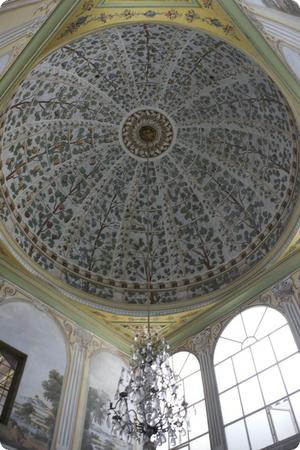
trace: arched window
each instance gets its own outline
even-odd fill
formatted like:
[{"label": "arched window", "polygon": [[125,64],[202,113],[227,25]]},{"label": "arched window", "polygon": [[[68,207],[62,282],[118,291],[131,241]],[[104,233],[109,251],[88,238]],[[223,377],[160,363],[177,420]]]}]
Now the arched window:
[{"label": "arched window", "polygon": [[225,328],[219,339],[215,350],[214,361],[223,418],[228,446],[228,450],[258,450],[300,432],[300,355],[288,324],[283,315],[272,308],[264,306],[252,307],[237,315]]},{"label": "arched window", "polygon": [[179,377],[178,382],[180,385],[179,390],[179,394],[183,392],[188,405],[188,414],[189,426],[184,436],[181,436],[181,442],[177,442],[175,446],[170,440],[164,445],[157,448],[160,450],[178,449],[183,450],[211,450],[210,444],[203,388],[202,380],[199,363],[196,357],[192,353],[182,351],[174,354],[171,358],[171,365],[175,373]]}]

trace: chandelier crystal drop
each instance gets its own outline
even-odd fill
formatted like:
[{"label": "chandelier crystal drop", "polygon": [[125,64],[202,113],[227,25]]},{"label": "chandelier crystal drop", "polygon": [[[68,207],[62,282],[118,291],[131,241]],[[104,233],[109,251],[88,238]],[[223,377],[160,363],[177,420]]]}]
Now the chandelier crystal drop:
[{"label": "chandelier crystal drop", "polygon": [[184,397],[179,394],[179,378],[172,369],[169,363],[169,346],[164,339],[160,338],[157,334],[151,335],[148,329],[148,333],[144,333],[135,337],[129,369],[122,369],[115,397],[115,405],[111,401],[107,419],[107,425],[112,427],[112,433],[130,443],[133,439],[143,444],[144,448],[155,448],[166,442],[168,434],[172,447],[185,436],[189,425],[187,417],[187,404]]}]

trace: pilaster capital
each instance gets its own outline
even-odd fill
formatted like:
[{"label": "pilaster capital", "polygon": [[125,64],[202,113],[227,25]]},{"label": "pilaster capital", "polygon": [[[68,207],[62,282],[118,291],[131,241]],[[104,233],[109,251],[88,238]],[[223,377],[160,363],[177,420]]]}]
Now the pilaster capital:
[{"label": "pilaster capital", "polygon": [[74,323],[67,319],[63,319],[62,325],[65,331],[68,338],[69,342],[73,348],[76,343],[82,350],[86,350],[88,349],[93,337],[93,335],[89,332],[81,328]]},{"label": "pilaster capital", "polygon": [[0,279],[0,303],[8,299],[13,297],[17,294],[17,290],[14,286],[10,285],[7,281],[2,279],[1,281]]},{"label": "pilaster capital", "polygon": [[87,331],[82,329],[83,328],[75,327],[73,332],[74,340],[82,349],[88,349],[93,337],[93,335]]},{"label": "pilaster capital", "polygon": [[288,277],[288,278],[282,280],[276,284],[272,287],[271,291],[275,300],[276,304],[275,306],[281,306],[285,303],[290,302],[294,293],[293,284],[293,283],[292,279]]},{"label": "pilaster capital", "polygon": [[99,340],[100,339],[95,336],[93,336],[89,345],[88,350],[88,357],[91,358],[97,353],[103,350],[104,348],[103,342]]},{"label": "pilaster capital", "polygon": [[2,279],[0,282],[0,304],[8,300],[15,300],[13,299],[20,300],[24,301],[30,304],[40,311],[43,312],[49,312],[49,308],[44,303],[37,299],[23,292],[15,286],[11,284],[6,280]]},{"label": "pilaster capital", "polygon": [[216,340],[222,328],[221,323],[218,322],[212,326],[207,328],[203,330],[192,338],[192,351],[199,356],[204,353],[211,353],[213,349]]}]

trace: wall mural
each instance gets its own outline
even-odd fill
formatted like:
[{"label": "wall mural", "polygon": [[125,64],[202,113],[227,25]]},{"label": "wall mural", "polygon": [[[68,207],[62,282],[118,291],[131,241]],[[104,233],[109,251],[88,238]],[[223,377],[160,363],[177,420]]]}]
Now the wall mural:
[{"label": "wall mural", "polygon": [[83,438],[81,450],[132,450],[137,447],[128,444],[124,441],[112,436],[111,429],[106,423],[106,415],[109,405],[109,401],[113,401],[121,371],[124,364],[120,358],[108,352],[103,352],[94,357],[91,364],[89,379],[89,387]]},{"label": "wall mural", "polygon": [[57,326],[48,316],[31,305],[19,302],[12,302],[0,306],[0,339],[19,350],[28,355],[24,371],[9,422],[7,427],[1,428],[0,435],[0,442],[16,447],[20,450],[50,450],[62,385],[66,364],[66,351],[64,339]]}]

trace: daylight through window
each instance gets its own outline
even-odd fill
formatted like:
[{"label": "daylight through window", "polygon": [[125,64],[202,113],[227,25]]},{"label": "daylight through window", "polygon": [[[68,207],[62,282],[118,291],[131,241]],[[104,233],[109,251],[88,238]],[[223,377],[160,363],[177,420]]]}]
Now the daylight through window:
[{"label": "daylight through window", "polygon": [[224,330],[218,341],[214,356],[214,362],[227,441],[229,450],[258,450],[300,432],[300,355],[288,324],[283,315],[272,308],[261,306],[249,308],[235,317]]},{"label": "daylight through window", "polygon": [[188,417],[189,425],[185,432],[181,437],[181,444],[174,446],[171,441],[160,447],[159,450],[179,449],[182,450],[211,450],[209,437],[205,403],[202,380],[199,363],[196,357],[192,354],[188,352],[177,352],[170,359],[171,365],[175,373],[178,377],[179,389],[178,395],[181,396],[183,392],[188,405]]}]

